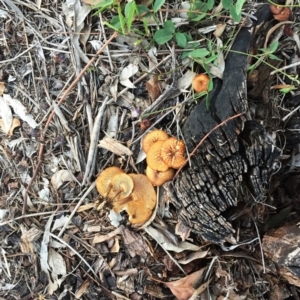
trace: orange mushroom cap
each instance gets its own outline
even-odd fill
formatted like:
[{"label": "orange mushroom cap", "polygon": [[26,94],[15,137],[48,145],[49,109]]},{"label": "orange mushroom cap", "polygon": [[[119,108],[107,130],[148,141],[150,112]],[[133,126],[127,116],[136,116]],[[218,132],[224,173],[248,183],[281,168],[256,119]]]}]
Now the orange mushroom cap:
[{"label": "orange mushroom cap", "polygon": [[168,139],[169,137],[167,133],[161,130],[156,130],[149,132],[144,138],[142,141],[142,147],[145,153],[148,153],[149,149],[153,146],[152,145],[158,141],[164,141]]},{"label": "orange mushroom cap", "polygon": [[166,141],[162,143],[161,150],[161,157],[164,162],[170,167],[175,169],[179,169],[185,162],[185,146],[184,142],[173,137],[171,137]]},{"label": "orange mushroom cap", "polygon": [[270,11],[272,12],[274,19],[278,20],[279,21],[285,21],[289,20],[291,13],[291,11],[289,7],[285,7],[279,6],[272,4],[270,6]]},{"label": "orange mushroom cap", "polygon": [[200,93],[203,92],[208,91],[208,89],[210,78],[205,74],[200,74],[195,76],[192,82],[192,86],[196,93]]},{"label": "orange mushroom cap", "polygon": [[111,167],[107,168],[100,173],[96,180],[96,187],[100,195],[104,197],[107,197],[110,192],[112,188],[112,184],[111,183],[114,176],[120,174],[124,174],[124,173],[120,168],[116,167]]},{"label": "orange mushroom cap", "polygon": [[163,172],[168,170],[170,168],[169,167],[163,160],[161,155],[161,151],[162,145],[167,141],[158,141],[152,145],[147,154],[146,160],[148,165],[153,169],[158,171],[162,171]]},{"label": "orange mushroom cap", "polygon": [[157,171],[152,169],[151,167],[147,166],[146,171],[146,175],[151,182],[154,186],[160,186],[164,184],[166,182],[172,180],[175,175],[175,170],[171,168],[164,172]]},{"label": "orange mushroom cap", "polygon": [[134,185],[133,190],[131,194],[128,198],[123,200],[127,200],[126,203],[122,204],[115,203],[114,208],[115,212],[120,212],[124,210],[128,212],[129,218],[129,222],[132,224],[142,224],[146,222],[151,216],[152,212],[156,205],[156,193],[150,181],[145,175],[141,174],[127,174],[132,178]]}]

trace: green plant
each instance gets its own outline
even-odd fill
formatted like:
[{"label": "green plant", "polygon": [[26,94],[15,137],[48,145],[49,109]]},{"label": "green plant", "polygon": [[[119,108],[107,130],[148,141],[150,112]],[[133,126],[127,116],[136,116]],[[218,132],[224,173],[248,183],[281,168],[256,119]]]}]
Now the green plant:
[{"label": "green plant", "polygon": [[269,58],[275,60],[281,61],[282,60],[272,53],[275,53],[278,47],[279,43],[278,41],[274,41],[267,49],[263,48],[260,48],[261,53],[256,55],[257,60],[254,64],[250,66],[248,70],[251,72],[256,69],[259,65],[267,59]]},{"label": "green plant", "polygon": [[184,33],[178,32],[177,33],[174,25],[172,21],[168,20],[164,23],[163,28],[157,31],[156,31],[153,37],[154,40],[157,44],[162,45],[173,39],[175,36],[176,44],[182,48],[185,48],[187,44],[187,41],[192,38],[191,37]]}]

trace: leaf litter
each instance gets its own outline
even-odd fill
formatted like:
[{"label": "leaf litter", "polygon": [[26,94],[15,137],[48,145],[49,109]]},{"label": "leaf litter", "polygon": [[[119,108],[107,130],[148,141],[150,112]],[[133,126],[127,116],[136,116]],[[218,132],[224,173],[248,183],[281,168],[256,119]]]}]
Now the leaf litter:
[{"label": "leaf litter", "polygon": [[[0,125],[1,129],[0,160],[1,167],[0,200],[1,257],[0,262],[0,296],[4,299],[34,299],[38,297],[58,299],[75,297],[79,299],[147,299],[151,298],[204,299],[287,299],[299,284],[299,273],[291,274],[289,261],[279,259],[294,252],[293,263],[297,260],[297,228],[287,231],[284,223],[276,224],[280,228],[273,232],[261,227],[260,233],[266,235],[261,246],[255,236],[246,231],[250,243],[239,243],[242,252],[237,253],[235,247],[222,247],[230,251],[228,256],[222,256],[222,248],[204,241],[178,221],[178,213],[172,205],[173,198],[162,188],[157,189],[158,201],[152,224],[139,229],[132,228],[127,221],[127,213],[115,214],[108,203],[97,209],[105,200],[98,195],[93,186],[94,178],[106,167],[116,165],[128,172],[145,173],[144,155],[139,142],[147,132],[155,128],[163,129],[174,135],[180,136],[184,121],[199,99],[193,98],[190,86],[195,75],[203,70],[200,61],[195,70],[190,58],[181,57],[186,50],[192,50],[194,40],[187,43],[186,49],[168,44],[157,46],[148,35],[142,37],[136,33],[120,35],[108,42],[114,32],[103,25],[116,10],[102,12],[100,16],[93,15],[92,5],[99,2],[74,0],[51,3],[41,1],[23,2],[6,0],[0,10],[2,38],[0,56]],[[209,48],[208,40],[213,40],[216,60],[207,64],[210,74],[221,79],[225,68],[224,49],[232,34],[233,23],[226,18],[211,19],[212,24],[199,23],[195,29],[189,18],[190,2],[181,2],[178,7],[169,1],[162,1],[159,19],[147,18],[144,24],[152,35],[167,19],[172,7],[172,19],[178,33],[186,28],[200,48]],[[266,39],[267,47],[277,40],[286,62],[279,66],[287,68],[295,47],[299,48],[298,30],[289,27],[293,23],[290,18],[287,23],[270,27]],[[273,70],[278,76],[268,85],[276,87],[267,92],[269,98],[276,99],[282,115],[290,117],[296,112],[287,103],[291,99],[279,93],[278,89],[285,88],[292,90],[293,86],[279,71]],[[284,179],[275,198],[282,198],[281,206],[294,209],[280,218],[290,222],[298,218],[297,198],[299,194]],[[297,172],[298,165],[295,161],[299,154],[289,149],[281,163],[287,163],[286,177],[290,168]],[[260,246],[270,264],[264,274]],[[283,241],[288,241],[273,257],[271,248]],[[260,83],[259,78],[249,85],[253,96]],[[244,10],[256,10],[257,5],[248,3]],[[286,122],[288,132],[294,135],[296,129]],[[298,17],[299,11],[296,7],[287,11],[289,19],[293,10]],[[84,67],[93,57],[95,61],[81,74]],[[166,223],[165,227],[155,226],[160,218]],[[257,203],[254,209],[257,217],[262,204]],[[223,13],[221,4],[214,8],[215,13]],[[276,278],[276,267],[280,269],[283,279]],[[163,208],[162,199],[168,203],[168,211]],[[279,117],[275,114],[272,122],[278,122]],[[78,81],[64,94],[77,77]],[[286,188],[289,196],[281,197]],[[299,187],[296,174],[294,186]],[[256,260],[248,259],[253,254]],[[23,212],[25,197],[27,204]]]}]

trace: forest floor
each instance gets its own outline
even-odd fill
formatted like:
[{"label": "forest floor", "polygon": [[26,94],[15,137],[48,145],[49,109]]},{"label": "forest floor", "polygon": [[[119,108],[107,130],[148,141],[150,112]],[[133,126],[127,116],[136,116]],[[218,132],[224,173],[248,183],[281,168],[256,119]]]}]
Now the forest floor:
[{"label": "forest floor", "polygon": [[[290,1],[279,7],[267,2],[259,3],[252,1],[170,1],[166,0],[126,2],[114,0],[91,1],[87,0],[0,0],[0,250],[0,299],[180,299],[227,300],[254,299],[300,299],[300,230],[297,225],[300,220],[300,163],[299,64],[300,42],[299,36],[300,6],[299,1]],[[252,16],[263,4],[272,7],[273,18],[268,19],[249,54],[248,73],[248,99],[250,111],[256,109],[261,101],[265,102],[262,111],[269,107],[267,120],[263,120],[264,112],[256,117],[282,152],[277,162],[280,166],[271,177],[264,202],[256,202],[241,213],[235,236],[236,243],[222,247],[206,241],[199,235],[179,226],[178,213],[164,187],[155,187],[157,203],[150,220],[138,227],[131,224],[126,211],[116,215],[109,200],[99,195],[95,185],[96,177],[108,167],[117,166],[126,173],[146,174],[145,154],[141,147],[141,139],[154,128],[163,130],[171,136],[183,139],[181,128],[198,101],[207,101],[206,92],[195,93],[192,86],[196,74],[205,73],[211,78],[222,78],[227,54],[240,28],[253,20]],[[150,109],[157,99],[164,105],[158,110]],[[244,238],[245,229],[251,231],[254,238],[250,240]],[[239,206],[230,213],[239,215]],[[248,222],[247,215],[256,216]],[[208,90],[213,88],[211,79]]]}]

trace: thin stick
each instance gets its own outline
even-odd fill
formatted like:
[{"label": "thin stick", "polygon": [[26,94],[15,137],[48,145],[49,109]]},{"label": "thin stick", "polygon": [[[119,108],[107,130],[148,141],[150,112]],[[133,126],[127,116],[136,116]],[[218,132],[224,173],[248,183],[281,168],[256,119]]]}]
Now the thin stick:
[{"label": "thin stick", "polygon": [[217,129],[225,124],[229,121],[241,116],[242,114],[243,116],[244,112],[242,112],[227,119],[223,121],[219,124],[213,128],[204,136],[193,150],[189,155],[187,159],[185,161],[183,165],[179,168],[174,177],[174,179],[176,178],[182,169],[187,163],[188,162],[190,157],[194,155],[197,150],[204,142],[209,136],[209,135]]},{"label": "thin stick", "polygon": [[[118,34],[119,33],[115,32],[113,34],[97,52],[95,57],[92,58],[81,71],[71,84],[66,90],[57,104],[61,105],[66,98],[69,93],[73,88],[79,81],[86,71],[96,59],[98,55],[102,53],[105,48]],[[44,148],[44,143],[42,142],[40,145],[37,165],[34,171],[32,178],[29,183],[26,189],[24,196],[24,200],[22,213],[23,215],[26,213],[27,203],[27,198],[28,192],[32,185],[36,177],[40,167],[42,160],[42,156]],[[53,110],[52,112],[49,116],[44,129],[42,133],[41,132],[41,136],[40,140],[43,141],[49,126],[52,119],[55,113]]]}]

